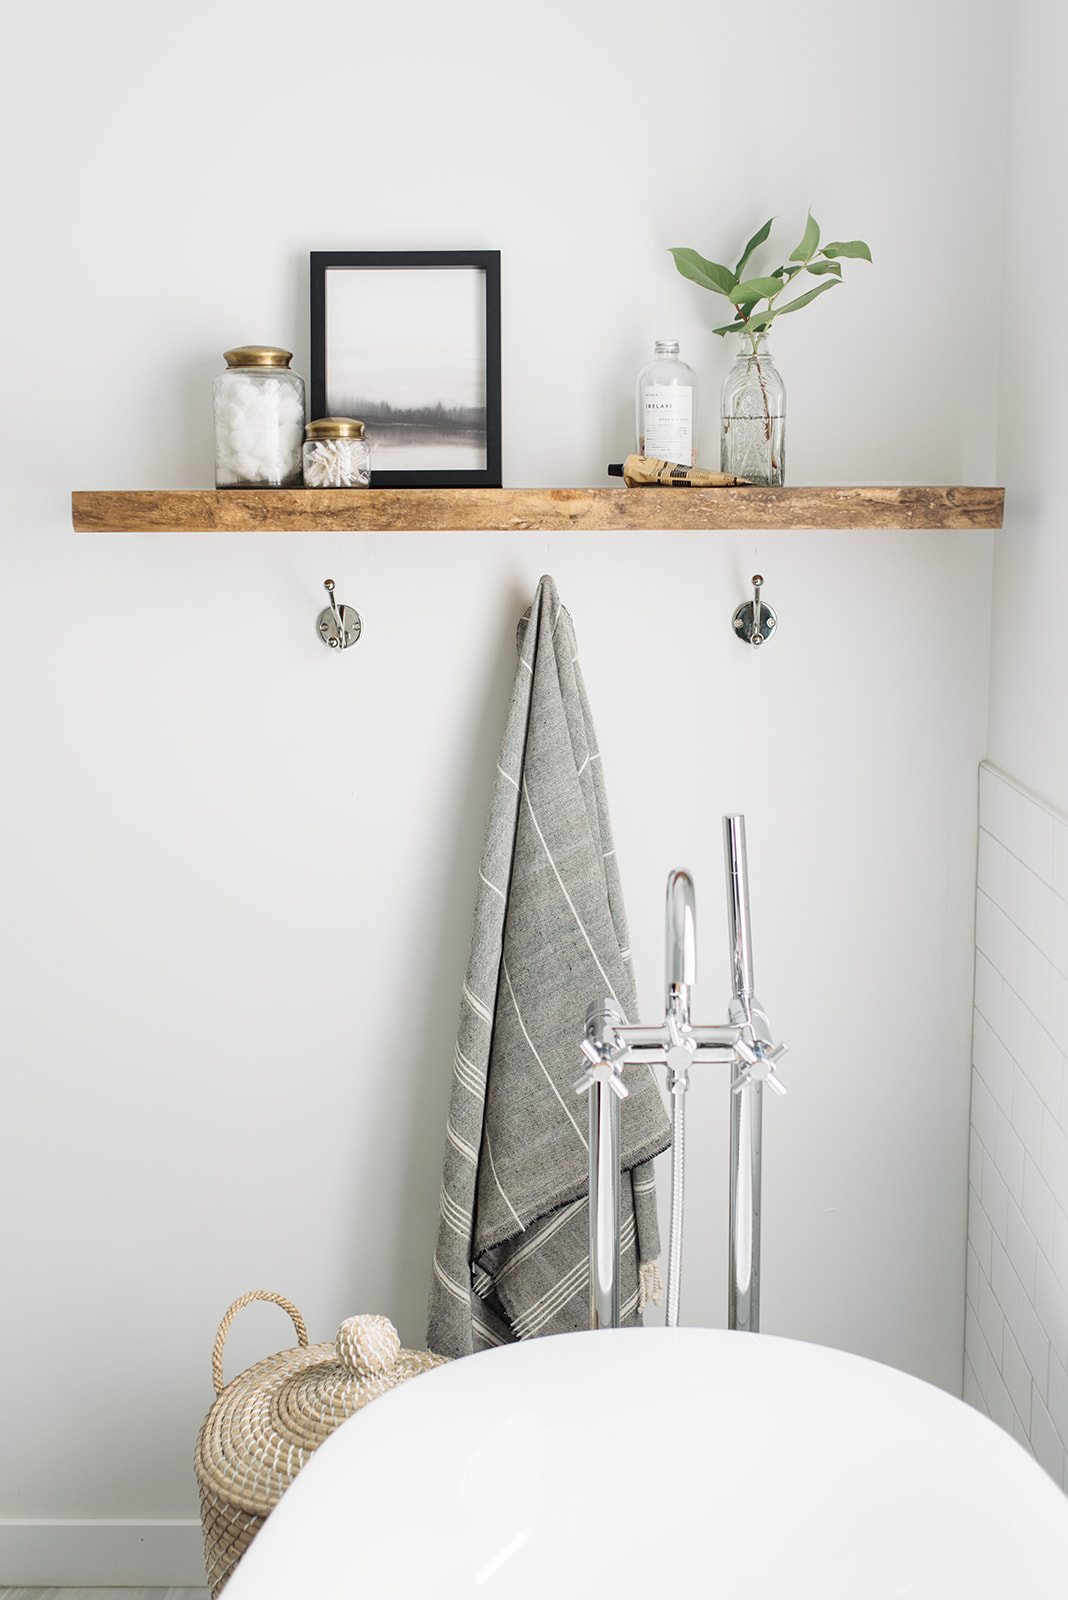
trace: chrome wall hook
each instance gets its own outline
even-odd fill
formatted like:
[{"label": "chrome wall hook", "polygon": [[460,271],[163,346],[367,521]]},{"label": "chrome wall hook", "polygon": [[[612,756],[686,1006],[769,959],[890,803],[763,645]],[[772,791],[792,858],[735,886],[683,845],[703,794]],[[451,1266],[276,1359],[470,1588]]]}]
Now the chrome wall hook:
[{"label": "chrome wall hook", "polygon": [[764,581],[762,575],[756,573],[752,578],[754,589],[753,600],[739,605],[733,615],[732,622],[735,633],[743,641],[759,647],[773,635],[778,623],[776,612],[761,600],[761,591]]},{"label": "chrome wall hook", "polygon": [[355,644],[361,636],[362,628],[361,618],[354,608],[344,605],[339,606],[335,598],[333,579],[323,581],[330,601],[329,607],[321,612],[317,621],[318,632],[323,642],[333,649],[340,650]]}]

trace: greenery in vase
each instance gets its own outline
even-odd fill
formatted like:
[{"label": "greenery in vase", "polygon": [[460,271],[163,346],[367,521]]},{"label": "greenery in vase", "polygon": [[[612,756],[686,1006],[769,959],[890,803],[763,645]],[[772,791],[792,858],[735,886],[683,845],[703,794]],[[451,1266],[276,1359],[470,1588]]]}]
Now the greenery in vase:
[{"label": "greenery in vase", "polygon": [[[708,290],[725,296],[734,308],[734,320],[714,330],[715,334],[746,333],[756,349],[758,335],[766,332],[777,317],[800,309],[841,282],[841,258],[857,258],[871,261],[870,249],[862,240],[836,241],[820,247],[820,228],[809,212],[805,233],[786,263],[765,276],[743,276],[754,252],[768,239],[775,218],[771,219],[750,239],[735,269],[707,260],[692,248],[671,249],[679,273]],[[776,304],[780,295],[801,272],[828,280],[784,304]]]}]

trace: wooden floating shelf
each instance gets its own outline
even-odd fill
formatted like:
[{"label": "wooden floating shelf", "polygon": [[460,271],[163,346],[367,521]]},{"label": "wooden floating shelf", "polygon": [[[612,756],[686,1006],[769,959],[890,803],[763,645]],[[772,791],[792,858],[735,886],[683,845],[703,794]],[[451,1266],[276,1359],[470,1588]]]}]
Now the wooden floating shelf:
[{"label": "wooden floating shelf", "polygon": [[788,488],[683,489],[679,488],[503,489],[490,488],[448,489],[75,491],[72,496],[73,528],[82,533],[255,532],[665,530],[791,529],[976,529],[1002,527],[1004,489],[954,486],[793,487]]}]

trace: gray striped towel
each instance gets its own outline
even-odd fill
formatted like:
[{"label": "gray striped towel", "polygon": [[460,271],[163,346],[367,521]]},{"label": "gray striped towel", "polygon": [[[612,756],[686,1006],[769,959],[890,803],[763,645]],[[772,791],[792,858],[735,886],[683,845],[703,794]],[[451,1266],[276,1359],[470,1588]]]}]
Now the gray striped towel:
[{"label": "gray striped towel", "polygon": [[[520,656],[487,824],[468,965],[461,998],[427,1336],[429,1349],[452,1358],[523,1338],[579,1329],[588,1323],[588,1157],[586,1100],[573,1089],[584,1062],[579,1049],[589,1003],[614,995],[628,1021],[636,1021],[636,999],[620,880],[611,835],[601,762],[577,657],[573,628],[551,577],[545,576],[520,627]],[[652,1159],[670,1143],[670,1125],[649,1066],[626,1069],[629,1096],[622,1104],[623,1179],[621,1292],[624,1323],[640,1321],[643,1281],[660,1253]]]}]

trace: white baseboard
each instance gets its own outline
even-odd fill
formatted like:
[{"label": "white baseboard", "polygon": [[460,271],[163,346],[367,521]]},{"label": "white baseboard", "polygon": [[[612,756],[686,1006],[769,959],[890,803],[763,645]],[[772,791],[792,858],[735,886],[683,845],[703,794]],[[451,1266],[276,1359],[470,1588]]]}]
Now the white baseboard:
[{"label": "white baseboard", "polygon": [[0,1519],[0,1587],[204,1587],[206,1583],[201,1526],[198,1520],[36,1520]]}]

